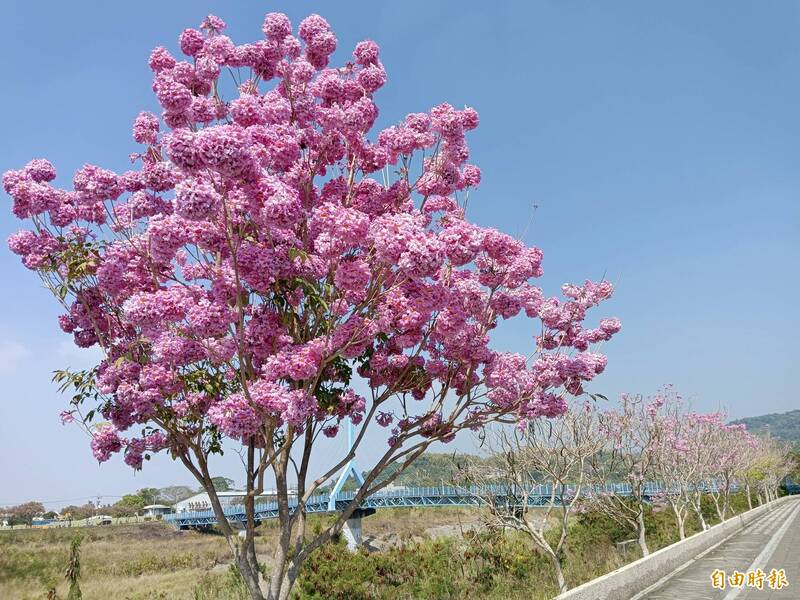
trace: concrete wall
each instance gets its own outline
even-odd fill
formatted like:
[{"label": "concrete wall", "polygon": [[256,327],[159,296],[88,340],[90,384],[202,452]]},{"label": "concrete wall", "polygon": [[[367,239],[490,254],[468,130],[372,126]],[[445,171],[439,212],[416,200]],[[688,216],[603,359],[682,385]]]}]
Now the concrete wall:
[{"label": "concrete wall", "polygon": [[684,540],[661,549],[644,558],[640,559],[603,576],[572,589],[558,596],[555,600],[629,600],[639,592],[652,585],[676,569],[723,540],[782,503],[796,497],[786,496],[768,505],[764,505],[728,519],[704,532],[700,532]]}]

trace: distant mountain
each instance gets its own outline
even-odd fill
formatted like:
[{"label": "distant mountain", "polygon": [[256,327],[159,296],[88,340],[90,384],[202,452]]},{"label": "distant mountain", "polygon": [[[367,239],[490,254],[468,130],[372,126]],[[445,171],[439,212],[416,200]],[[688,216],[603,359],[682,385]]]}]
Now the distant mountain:
[{"label": "distant mountain", "polygon": [[732,422],[735,424],[744,423],[749,431],[756,434],[764,434],[769,433],[773,436],[796,444],[800,444],[800,410],[795,410],[783,413],[776,413],[740,419]]},{"label": "distant mountain", "polygon": [[[452,485],[459,465],[463,465],[467,460],[476,461],[492,460],[470,454],[456,453],[444,453],[426,452],[421,455],[404,471],[398,475],[393,484],[398,486],[417,487],[431,487]],[[399,468],[397,464],[392,464],[378,478],[379,482],[384,480],[395,473]],[[347,480],[342,488],[345,491],[351,491],[357,488],[352,477]],[[320,493],[326,493],[334,486],[335,478],[320,489]]]},{"label": "distant mountain", "polygon": [[[420,455],[406,470],[399,474],[393,483],[396,485],[424,487],[428,486],[433,487],[443,485],[451,485],[459,465],[463,465],[467,460],[474,461],[483,461],[487,459],[472,455],[457,453],[439,453],[431,452]],[[394,474],[398,468],[397,464],[393,464],[378,478],[382,480]]]}]

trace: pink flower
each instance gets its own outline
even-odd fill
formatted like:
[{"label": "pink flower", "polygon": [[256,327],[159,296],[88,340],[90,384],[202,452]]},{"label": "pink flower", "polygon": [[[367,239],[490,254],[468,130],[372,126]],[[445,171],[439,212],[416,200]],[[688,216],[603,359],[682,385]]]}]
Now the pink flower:
[{"label": "pink flower", "polygon": [[357,258],[352,260],[348,260],[341,263],[336,270],[334,281],[337,286],[344,294],[347,300],[355,303],[363,301],[366,297],[366,287],[369,282],[371,273],[368,264],[363,259]]},{"label": "pink flower", "polygon": [[[153,73],[152,88],[162,113],[140,112],[134,121],[131,167],[121,174],[88,163],[75,172],[70,189],[58,189],[54,165],[40,158],[2,176],[14,216],[31,222],[7,241],[24,266],[50,282],[66,308],[57,323],[81,347],[98,347],[105,355],[95,371],[99,405],[86,409],[105,421],[92,435],[92,451],[101,462],[124,449],[126,463],[139,470],[152,452],[184,452],[186,440],[207,439],[214,450],[226,438],[264,448],[291,432],[336,436],[345,418],[357,425],[373,414],[393,446],[417,435],[448,443],[461,430],[513,417],[524,426],[538,418],[557,418],[566,408],[566,394],[576,395],[607,366],[605,357],[589,349],[621,331],[620,321],[608,317],[589,327],[593,308],[611,296],[614,288],[605,281],[563,286],[563,297],[549,297],[530,280],[542,276],[543,251],[505,233],[467,221],[464,190],[481,184],[480,168],[470,163],[469,133],[480,124],[476,110],[444,104],[407,115],[401,122],[373,132],[379,113],[374,95],[388,80],[377,43],[367,40],[355,45],[351,62],[327,68],[339,42],[325,19],[313,14],[300,22],[296,38],[287,15],[270,12],[263,21],[263,38],[238,45],[224,33],[226,23],[214,14],[179,34],[178,46],[189,59],[178,61],[163,47],[155,47],[148,60]],[[530,346],[517,354],[494,350],[493,333],[500,319],[529,318]],[[692,425],[730,438],[742,433],[722,428],[724,417],[691,416]],[[690,443],[676,433],[669,441],[677,451]],[[358,394],[350,385],[356,376],[369,391]],[[717,460],[728,465],[735,453],[727,449]],[[64,422],[75,418],[76,409],[62,412]],[[226,79],[229,69],[235,71],[235,86]],[[650,407],[656,420],[664,409]]]},{"label": "pink flower", "polygon": [[151,113],[144,111],[139,114],[134,122],[133,129],[133,137],[136,142],[144,144],[156,144],[157,136],[159,129],[159,123],[157,117]]},{"label": "pink flower", "polygon": [[104,462],[108,460],[112,454],[120,451],[123,447],[123,443],[119,436],[116,428],[112,425],[103,425],[96,430],[92,436],[91,447],[95,458],[100,462]]},{"label": "pink flower", "polygon": [[200,179],[186,179],[176,185],[175,209],[178,214],[190,220],[203,220],[214,215],[221,205],[221,196],[210,184]]},{"label": "pink flower", "polygon": [[258,432],[261,420],[242,394],[234,394],[210,407],[208,413],[210,421],[226,435],[230,437],[246,441]]},{"label": "pink flower", "polygon": [[292,30],[291,23],[286,15],[282,13],[270,13],[266,15],[262,29],[269,40],[281,41],[291,34]]},{"label": "pink flower", "polygon": [[387,427],[393,422],[394,416],[390,413],[379,411],[375,421],[382,427]]},{"label": "pink flower", "polygon": [[202,33],[195,29],[186,29],[180,34],[179,41],[181,51],[188,56],[196,56],[202,50],[205,39]]},{"label": "pink flower", "polygon": [[45,159],[34,159],[27,164],[24,169],[25,174],[35,182],[40,183],[48,182],[54,180],[56,176],[56,171],[52,163]]},{"label": "pink flower", "polygon": [[200,26],[200,29],[205,29],[214,32],[218,32],[224,30],[226,27],[226,23],[220,18],[214,15],[209,14],[204,20]]},{"label": "pink flower", "polygon": [[374,41],[366,40],[358,43],[353,53],[353,56],[358,63],[363,66],[372,65],[377,63],[379,55],[379,46]]},{"label": "pink flower", "polygon": [[157,73],[170,69],[175,66],[176,61],[166,49],[162,47],[155,47],[150,56],[149,65],[152,70]]}]

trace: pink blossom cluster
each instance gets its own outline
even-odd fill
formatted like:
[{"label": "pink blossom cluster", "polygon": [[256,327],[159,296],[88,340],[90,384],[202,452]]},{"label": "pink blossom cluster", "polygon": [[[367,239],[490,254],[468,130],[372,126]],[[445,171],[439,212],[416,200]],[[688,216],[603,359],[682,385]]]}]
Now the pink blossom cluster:
[{"label": "pink blossom cluster", "polygon": [[[161,46],[148,59],[161,115],[141,111],[133,122],[132,137],[141,147],[132,169],[120,174],[88,163],[74,175],[71,189],[55,188],[56,171],[41,158],[3,176],[3,187],[13,200],[12,212],[32,225],[8,240],[27,268],[38,271],[66,307],[58,323],[82,347],[99,346],[107,357],[98,365],[95,384],[102,397],[99,414],[110,423],[94,432],[92,449],[99,461],[124,450],[126,463],[139,469],[147,453],[221,435],[246,443],[269,444],[277,431],[319,431],[335,437],[342,419],[375,421],[391,430],[392,444],[414,435],[448,441],[463,427],[477,428],[499,416],[514,415],[521,420],[558,416],[566,410],[565,395],[577,395],[606,367],[606,358],[589,348],[621,330],[618,319],[601,319],[595,328],[585,325],[590,310],[611,296],[613,287],[605,281],[563,286],[563,297],[547,297],[533,281],[542,275],[542,251],[506,234],[467,221],[463,191],[481,184],[480,168],[470,163],[466,135],[480,123],[476,110],[443,104],[408,116],[395,125],[373,133],[378,111],[374,96],[388,82],[378,46],[370,40],[359,43],[344,66],[328,66],[338,42],[327,21],[314,14],[294,28],[285,14],[269,13],[263,23],[263,39],[238,45],[225,34],[225,22],[213,15],[179,35],[180,58]],[[492,350],[489,335],[501,320],[524,317],[536,320],[529,357]],[[450,393],[467,400],[465,409],[453,416],[442,410],[440,400]],[[357,375],[373,389],[370,403],[349,387]],[[163,437],[129,437],[134,425],[153,427]],[[234,97],[222,98],[233,72]]]},{"label": "pink blossom cluster", "polygon": [[98,428],[92,437],[91,446],[92,451],[96,459],[100,462],[104,462],[109,459],[112,454],[121,450],[124,445],[118,434],[117,429],[112,425],[106,424]]}]

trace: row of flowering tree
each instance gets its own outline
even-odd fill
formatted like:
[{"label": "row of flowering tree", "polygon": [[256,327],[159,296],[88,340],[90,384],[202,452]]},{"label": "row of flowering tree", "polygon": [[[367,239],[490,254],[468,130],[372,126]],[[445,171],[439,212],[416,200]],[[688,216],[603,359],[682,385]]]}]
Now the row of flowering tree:
[{"label": "row of flowering tree", "polygon": [[704,498],[713,504],[719,522],[732,515],[731,494],[735,489],[746,493],[749,506],[753,508],[751,491],[755,491],[760,504],[776,499],[781,481],[793,468],[791,447],[772,438],[751,436],[742,425],[727,424],[724,413],[695,413],[670,386],[650,398],[623,394],[616,406],[600,410],[597,399],[573,399],[565,413],[549,419],[539,419],[513,431],[506,428],[492,431],[486,444],[494,460],[468,461],[459,472],[461,481],[478,486],[491,524],[524,532],[550,561],[561,592],[567,589],[563,563],[572,511],[596,510],[633,532],[644,557],[649,554],[645,516],[649,507],[662,508],[670,506],[680,540],[685,538],[687,519],[694,515],[701,530],[709,527],[703,510]]},{"label": "row of flowering tree", "polygon": [[[623,501],[617,494],[598,495],[588,499],[621,523],[633,524],[643,556],[649,554],[643,515],[646,503],[666,503],[673,512],[680,539],[685,539],[686,517],[693,513],[703,531],[709,527],[702,506],[703,496],[711,498],[719,521],[724,521],[731,513],[730,495],[733,489],[747,489],[747,474],[756,464],[763,464],[766,456],[776,457],[769,464],[769,475],[763,474],[756,485],[766,499],[775,499],[781,481],[791,470],[791,453],[788,445],[783,445],[768,437],[760,438],[748,433],[744,425],[728,424],[724,411],[702,414],[690,410],[688,404],[668,385],[652,398],[622,395],[619,411],[606,411],[600,418],[602,432],[608,436],[610,460],[603,456],[594,463],[599,465],[597,481],[610,476],[616,471],[626,473],[631,492],[628,500]],[[658,484],[660,492],[655,495],[647,482]]]},{"label": "row of flowering tree", "polygon": [[[719,521],[725,521],[732,512],[730,497],[735,489],[747,490],[750,503],[747,473],[760,464],[768,464],[769,474],[765,470],[755,485],[765,500],[776,498],[779,485],[792,468],[790,447],[768,437],[762,438],[750,434],[742,424],[728,424],[725,412],[701,414],[693,411],[670,385],[652,397],[622,395],[620,409],[603,412],[599,419],[601,432],[610,441],[606,455],[599,455],[593,463],[596,482],[613,478],[614,473],[625,473],[630,492],[624,499],[619,494],[597,494],[588,498],[589,502],[622,524],[630,524],[635,531],[643,555],[649,555],[644,518],[644,508],[648,503],[667,504],[673,512],[680,539],[685,538],[687,516],[693,513],[703,531],[709,527],[703,511],[703,497],[710,497]],[[653,483],[661,491],[653,493]]]},{"label": "row of flowering tree", "polygon": [[732,514],[731,493],[735,488],[745,492],[749,508],[753,507],[751,491],[756,490],[760,503],[776,499],[781,482],[792,470],[793,460],[790,445],[766,436],[755,436],[748,432],[743,424],[728,424],[724,412],[700,414],[689,409],[678,395],[668,388],[659,396],[654,427],[659,431],[658,440],[653,450],[656,465],[654,476],[664,483],[666,500],[674,513],[681,539],[685,538],[685,520],[689,512],[694,514],[703,529],[708,529],[708,525],[702,511],[701,500],[704,493],[711,497],[718,520],[723,522]]},{"label": "row of flowering tree", "polygon": [[[142,111],[133,124],[133,168],[120,174],[88,163],[74,174],[71,189],[55,186],[56,170],[41,158],[3,176],[3,188],[13,199],[13,213],[30,226],[9,239],[10,247],[64,307],[58,324],[82,348],[99,347],[104,357],[93,370],[57,372],[56,379],[74,398],[62,419],[84,425],[95,456],[102,463],[118,453],[136,470],[155,452],[165,451],[182,463],[204,488],[252,598],[287,598],[308,554],[337,534],[365,496],[385,487],[431,444],[496,421],[527,423],[565,413],[566,402],[607,366],[605,357],[589,349],[621,329],[617,319],[601,319],[593,327],[583,324],[589,310],[611,296],[612,287],[605,281],[563,286],[563,297],[548,297],[532,281],[542,275],[542,252],[498,231],[476,225],[465,218],[468,195],[481,181],[481,171],[470,163],[466,135],[479,124],[476,110],[442,104],[371,135],[379,112],[373,96],[387,80],[376,43],[363,40],[340,67],[328,67],[338,41],[323,17],[310,15],[295,30],[285,14],[267,14],[261,40],[237,45],[224,32],[226,24],[215,15],[179,35],[181,59],[159,46],[149,59],[160,115]],[[306,529],[305,502],[355,455],[369,428],[384,427],[387,443],[354,499],[318,532]],[[224,449],[237,449],[243,458],[247,524],[241,537],[224,518],[208,459]],[[280,535],[269,576],[263,581],[254,542],[254,501],[267,482],[277,489]],[[490,349],[490,333],[501,319],[532,318],[526,356]],[[335,437],[345,418],[357,425],[353,447],[338,456],[318,451],[320,436]]]}]

